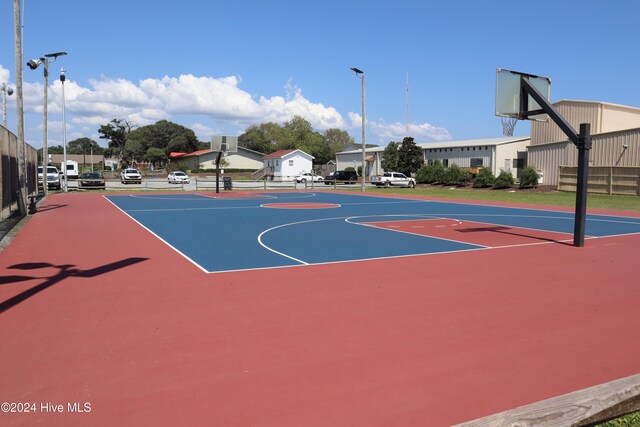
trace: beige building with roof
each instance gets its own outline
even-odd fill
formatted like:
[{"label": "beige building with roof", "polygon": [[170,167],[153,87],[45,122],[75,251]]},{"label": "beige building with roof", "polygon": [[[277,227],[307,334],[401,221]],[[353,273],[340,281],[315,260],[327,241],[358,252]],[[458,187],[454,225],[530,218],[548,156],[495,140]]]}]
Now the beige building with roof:
[{"label": "beige building with roof", "polygon": [[[562,100],[553,104],[560,113],[577,131],[581,123],[591,123],[592,147],[590,154],[590,167],[640,167],[640,108],[626,106],[602,102],[567,100]],[[547,185],[558,185],[560,177],[560,166],[577,166],[578,150],[554,122],[550,120],[546,122],[531,122],[531,144],[528,148],[528,164],[533,166],[543,174],[543,183]]]}]

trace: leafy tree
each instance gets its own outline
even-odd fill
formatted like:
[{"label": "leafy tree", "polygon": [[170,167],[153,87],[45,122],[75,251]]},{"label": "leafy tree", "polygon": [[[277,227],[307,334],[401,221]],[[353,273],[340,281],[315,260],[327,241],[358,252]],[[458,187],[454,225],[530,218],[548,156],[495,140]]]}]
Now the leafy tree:
[{"label": "leafy tree", "polygon": [[63,146],[61,145],[57,145],[59,146],[49,146],[48,149],[48,154],[63,154],[64,150]]},{"label": "leafy tree", "polygon": [[382,157],[381,165],[384,171],[398,171],[399,154],[398,147],[398,143],[391,141],[387,146],[384,151]]},{"label": "leafy tree", "polygon": [[355,143],[354,138],[345,131],[338,129],[333,128],[325,131],[324,135],[324,143],[328,146],[330,159],[326,160],[328,161],[336,158],[336,153],[342,151],[348,146]]},{"label": "leafy tree", "polygon": [[[189,153],[197,150],[197,139],[195,139],[195,134],[193,138],[185,134],[174,136],[169,142],[168,142],[168,146],[164,147],[167,154],[171,152],[184,152]],[[154,147],[157,148],[162,148],[160,147]]]},{"label": "leafy tree", "polygon": [[109,124],[101,126],[98,131],[100,135],[100,139],[104,139],[108,141],[108,146],[111,150],[111,155],[119,158],[123,158],[125,151],[125,146],[130,133],[134,125],[125,120],[113,119]]},{"label": "leafy tree", "polygon": [[153,164],[157,164],[161,165],[165,163],[168,157],[163,149],[155,147],[150,147],[147,151],[145,156],[147,160]]},{"label": "leafy tree", "polygon": [[493,184],[493,189],[499,189],[510,188],[514,186],[515,180],[511,172],[512,171],[507,171],[501,170],[500,174],[496,178]]},{"label": "leafy tree", "polygon": [[424,163],[423,152],[421,148],[417,146],[412,137],[405,137],[398,151],[398,166],[399,172],[401,172],[408,176],[418,171],[423,163]]},{"label": "leafy tree", "polygon": [[291,120],[285,123],[282,128],[282,140],[278,142],[278,149],[299,149],[315,157],[315,162],[324,164],[331,159],[328,145],[325,143],[323,135],[313,130],[310,123],[302,117],[298,116],[294,116]]},{"label": "leafy tree", "polygon": [[332,158],[331,151],[322,134],[313,131],[310,123],[305,119],[299,116],[295,116],[289,121],[285,123],[281,126],[270,122],[259,126],[253,125],[246,132],[239,136],[239,145],[243,146],[247,148],[267,154],[271,153],[277,150],[288,150],[299,149],[315,157],[315,163],[325,163]]},{"label": "leafy tree", "polygon": [[67,145],[67,152],[73,154],[88,154],[92,152],[95,154],[103,154],[104,148],[100,146],[97,142],[91,139],[86,137],[82,137],[71,141]]},{"label": "leafy tree", "polygon": [[520,188],[534,188],[538,186],[539,175],[536,170],[533,166],[527,166],[521,171],[520,178]]},{"label": "leafy tree", "polygon": [[480,169],[480,170],[473,181],[473,187],[478,188],[488,187],[492,186],[495,180],[493,173],[489,168],[484,167]]},{"label": "leafy tree", "polygon": [[212,143],[208,142],[199,141],[197,145],[197,150],[206,150],[210,149]]},{"label": "leafy tree", "polygon": [[282,129],[278,124],[271,122],[257,126],[257,125],[250,126],[243,134],[238,137],[238,144],[244,147],[261,153],[270,154],[278,149],[276,145],[281,139]]},{"label": "leafy tree", "polygon": [[438,183],[444,180],[445,169],[440,160],[436,159],[432,164],[426,165],[423,164],[419,170],[416,176],[416,181],[419,183]]},{"label": "leafy tree", "polygon": [[136,143],[131,145],[138,148],[138,152],[145,156],[149,148],[157,148],[163,150],[166,155],[173,151],[190,153],[197,150],[199,143],[195,134],[192,130],[180,125],[165,120],[161,120],[152,125],[143,126],[132,131],[129,136],[129,141]]}]

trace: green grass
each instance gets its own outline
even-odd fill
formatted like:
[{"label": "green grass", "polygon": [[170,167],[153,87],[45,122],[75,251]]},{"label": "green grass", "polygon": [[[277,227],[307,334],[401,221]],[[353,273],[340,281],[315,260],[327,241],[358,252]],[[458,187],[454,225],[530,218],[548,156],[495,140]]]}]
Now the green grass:
[{"label": "green grass", "polygon": [[[397,194],[416,195],[438,198],[446,198],[487,201],[537,204],[555,206],[575,206],[575,193],[553,191],[545,192],[521,191],[511,192],[503,190],[485,190],[465,188],[450,189],[450,187],[420,187],[413,189],[396,188],[386,189],[367,189],[367,192],[385,194],[393,193]],[[635,211],[640,211],[640,196],[628,196],[589,194],[587,198],[587,204],[589,208],[598,208]]]},{"label": "green grass", "polygon": [[597,427],[636,427],[640,426],[640,412],[635,412],[619,418],[603,423],[595,425]]}]

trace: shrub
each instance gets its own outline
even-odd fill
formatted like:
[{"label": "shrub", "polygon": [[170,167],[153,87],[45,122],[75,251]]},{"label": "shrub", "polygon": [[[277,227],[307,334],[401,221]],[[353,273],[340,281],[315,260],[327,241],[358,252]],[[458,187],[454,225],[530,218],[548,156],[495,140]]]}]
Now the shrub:
[{"label": "shrub", "polygon": [[539,175],[535,169],[535,168],[531,166],[527,166],[521,171],[520,176],[520,188],[534,188],[538,186]]},{"label": "shrub", "polygon": [[494,189],[501,189],[510,188],[514,186],[515,180],[511,172],[502,170],[499,175],[495,178],[493,186]]},{"label": "shrub", "polygon": [[439,160],[435,160],[432,164],[428,165],[422,165],[418,171],[416,175],[416,181],[419,183],[433,183],[442,182],[444,179],[445,168]]},{"label": "shrub", "polygon": [[445,170],[443,176],[443,183],[447,185],[457,185],[460,179],[461,173],[462,172],[458,165],[454,163]]},{"label": "shrub", "polygon": [[455,163],[445,170],[443,177],[443,182],[448,185],[464,185],[471,181],[471,175],[469,172],[462,169]]},{"label": "shrub", "polygon": [[469,171],[463,170],[462,171],[460,179],[460,185],[466,186],[467,184],[471,182],[473,178],[471,173]]},{"label": "shrub", "polygon": [[481,188],[488,187],[492,186],[495,180],[495,178],[491,170],[488,168],[482,167],[473,181],[473,187],[477,188]]},{"label": "shrub", "polygon": [[170,172],[177,171],[186,171],[187,169],[187,164],[184,162],[179,161],[177,162],[171,162],[165,165],[165,168],[168,173]]}]

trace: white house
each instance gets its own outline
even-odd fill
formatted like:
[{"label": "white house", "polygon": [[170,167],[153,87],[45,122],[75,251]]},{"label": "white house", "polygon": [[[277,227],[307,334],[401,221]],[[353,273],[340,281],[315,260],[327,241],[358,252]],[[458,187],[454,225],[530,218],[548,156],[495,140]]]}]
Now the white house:
[{"label": "white house", "polygon": [[294,150],[280,150],[270,154],[263,156],[263,166],[266,172],[264,179],[274,181],[289,181],[294,179],[296,175],[305,172],[311,172],[313,164],[314,157],[298,149]]}]

